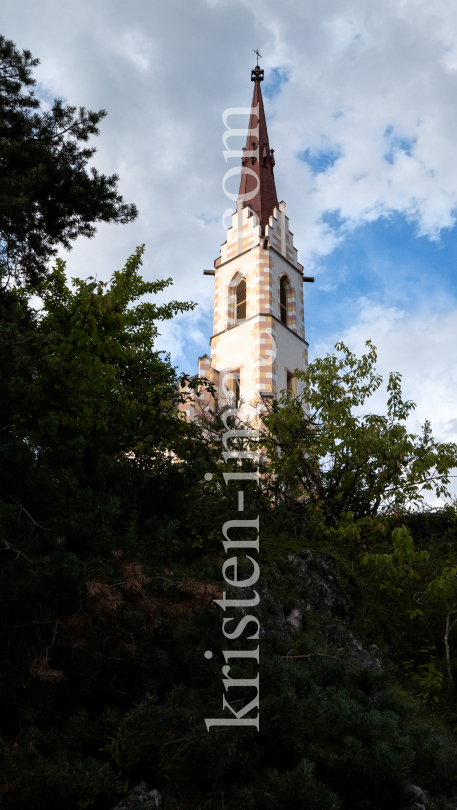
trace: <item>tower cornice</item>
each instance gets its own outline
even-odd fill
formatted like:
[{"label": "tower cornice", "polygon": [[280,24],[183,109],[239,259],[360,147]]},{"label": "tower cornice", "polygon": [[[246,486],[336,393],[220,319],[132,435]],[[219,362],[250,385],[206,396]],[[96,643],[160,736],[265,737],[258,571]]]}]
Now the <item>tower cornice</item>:
[{"label": "tower cornice", "polygon": [[228,332],[232,331],[238,327],[243,325],[248,322],[260,317],[273,319],[277,323],[279,324],[308,347],[309,347],[309,343],[295,331],[285,324],[276,316],[270,312],[264,312],[260,311],[245,319],[239,324],[234,324],[210,337],[210,345],[213,340]]},{"label": "tower cornice", "polygon": [[[259,248],[267,252],[272,251],[297,272],[302,279],[304,278],[302,270],[303,270],[303,265],[296,266],[273,246],[269,244],[268,248],[263,248],[259,241],[257,244],[253,245],[241,252],[223,262],[219,258],[215,260],[214,265],[216,273],[219,268],[227,266],[229,263],[233,262],[256,248]],[[216,262],[220,262],[217,265]]]}]

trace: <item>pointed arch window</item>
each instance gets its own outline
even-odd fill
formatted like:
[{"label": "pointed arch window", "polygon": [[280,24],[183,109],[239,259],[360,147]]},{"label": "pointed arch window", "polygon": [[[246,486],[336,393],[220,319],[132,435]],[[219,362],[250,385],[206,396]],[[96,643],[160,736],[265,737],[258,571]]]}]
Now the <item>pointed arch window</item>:
[{"label": "pointed arch window", "polygon": [[241,370],[239,369],[228,373],[225,384],[227,393],[227,399],[232,407],[239,407],[241,395],[240,388],[240,384]]},{"label": "pointed arch window", "polygon": [[238,322],[246,319],[246,282],[243,278],[239,283],[236,288],[236,321]]},{"label": "pointed arch window", "polygon": [[280,281],[280,318],[281,322],[287,325],[287,282],[285,277],[282,277]]},{"label": "pointed arch window", "polygon": [[297,394],[297,381],[294,375],[290,372],[286,370],[286,387],[289,397],[295,397]]}]

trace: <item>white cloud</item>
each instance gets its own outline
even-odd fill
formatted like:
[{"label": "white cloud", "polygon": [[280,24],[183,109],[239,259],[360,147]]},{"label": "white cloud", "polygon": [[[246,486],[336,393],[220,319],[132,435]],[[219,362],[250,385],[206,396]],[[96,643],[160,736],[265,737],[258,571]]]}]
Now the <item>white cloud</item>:
[{"label": "white cloud", "polygon": [[[378,371],[382,374],[384,384],[365,404],[360,410],[364,412],[386,413],[387,396],[385,387],[390,371],[399,371],[402,375],[403,397],[416,403],[416,409],[412,411],[407,424],[412,432],[419,434],[426,420],[430,421],[435,439],[444,442],[457,442],[457,369],[455,361],[455,347],[457,343],[457,301],[449,312],[436,314],[426,310],[410,314],[392,307],[386,307],[362,298],[355,305],[357,312],[354,324],[339,337],[353,351],[360,356],[365,349],[365,341],[369,338],[378,349]],[[334,342],[330,339],[316,347],[313,354],[320,355],[334,351]],[[457,469],[453,469],[449,489],[453,497],[457,498]],[[425,500],[431,505],[439,505],[434,493],[425,493]]]},{"label": "white cloud", "polygon": [[[5,0],[2,7],[3,33],[42,60],[36,75],[47,92],[93,109],[108,108],[94,163],[105,173],[119,172],[121,193],[140,207],[139,221],[127,227],[101,226],[94,241],[80,240],[68,258],[71,275],[97,274],[105,279],[122,264],[137,244],[146,243],[145,276],[174,278],[173,297],[198,301],[200,311],[164,326],[163,333],[175,357],[206,352],[208,335],[203,330],[212,307],[213,283],[201,270],[211,267],[224,237],[219,218],[228,205],[220,184],[227,165],[222,158],[222,113],[227,107],[249,105],[252,89],[249,73],[254,63],[253,47],[260,49],[266,74],[274,68],[285,68],[289,79],[266,105],[271,145],[275,150],[278,197],[285,199],[301,261],[318,276],[318,261],[359,225],[399,211],[417,225],[418,233],[437,240],[441,229],[453,227],[457,200],[457,5],[444,0],[291,0],[281,4],[271,0],[166,0],[131,0],[80,0],[75,4]],[[426,306],[413,284],[400,291],[394,267],[386,282],[399,294],[393,304],[364,302],[354,307],[354,323],[345,338],[359,345],[364,334],[378,343],[382,367],[401,368],[411,397],[418,401],[418,421],[430,415],[440,435],[448,438],[456,429],[457,382],[452,362],[456,336],[454,302],[439,303],[440,316],[418,310]],[[327,148],[340,156],[325,171],[316,174],[297,156],[308,149],[312,155]],[[322,216],[336,210],[345,224],[337,233]],[[330,296],[338,279],[326,277],[322,286]],[[306,312],[307,324],[312,324],[313,312]]]},{"label": "white cloud", "polygon": [[[108,171],[119,170],[125,196],[140,201],[142,213],[138,227],[155,252],[157,244],[174,238],[175,245],[165,253],[184,287],[188,287],[182,262],[190,242],[199,251],[216,255],[222,232],[216,225],[212,234],[194,236],[191,214],[203,213],[209,218],[226,207],[220,184],[226,167],[221,156],[222,110],[232,104],[247,105],[251,96],[249,73],[253,43],[259,45],[267,73],[273,67],[287,67],[289,80],[268,104],[271,142],[276,149],[278,193],[286,201],[303,259],[331,251],[336,237],[320,218],[325,211],[338,209],[350,229],[394,209],[418,222],[419,232],[435,238],[441,228],[452,226],[457,202],[457,104],[457,6],[433,0],[384,0],[383,4],[365,0],[309,0],[306,4],[293,0],[279,7],[273,0],[258,0],[254,7],[245,0],[147,2],[139,0],[127,6],[117,0],[81,0],[75,10],[51,0],[40,4],[39,16],[32,0],[5,1],[2,29],[22,46],[31,47],[43,62],[38,72],[44,86],[76,103],[108,108],[109,114],[99,141],[97,163]],[[296,155],[307,149],[320,150],[325,142],[335,146],[341,155],[332,168],[316,176]],[[395,135],[397,146],[390,151],[393,162],[386,161],[388,128]],[[130,231],[110,237],[122,244],[132,239]],[[402,138],[412,144],[408,154],[400,146]]]},{"label": "white cloud", "polygon": [[145,72],[150,66],[150,62],[152,47],[151,41],[141,32],[137,30],[130,30],[125,33],[121,40],[121,45],[120,52],[125,54],[136,66]]},{"label": "white cloud", "polygon": [[457,301],[449,312],[431,312],[429,308],[411,313],[362,298],[354,303],[354,323],[341,334],[333,336],[313,347],[313,356],[320,356],[333,351],[336,339],[341,340],[359,356],[365,351],[365,343],[369,338],[378,349],[378,369],[384,378],[384,386],[367,401],[367,408],[373,412],[386,413],[386,385],[390,371],[399,371],[403,378],[403,393],[405,398],[416,403],[416,410],[412,412],[409,423],[414,432],[419,432],[425,421],[430,419],[435,437],[442,441],[455,441],[457,433],[457,367],[455,361],[455,347],[457,343]]}]

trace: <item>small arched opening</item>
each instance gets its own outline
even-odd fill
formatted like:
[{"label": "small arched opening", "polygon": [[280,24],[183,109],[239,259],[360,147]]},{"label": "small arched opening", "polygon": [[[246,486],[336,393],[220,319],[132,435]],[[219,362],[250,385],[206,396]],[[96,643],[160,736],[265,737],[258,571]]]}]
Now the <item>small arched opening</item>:
[{"label": "small arched opening", "polygon": [[246,279],[241,279],[236,288],[236,321],[237,323],[246,319],[247,306],[246,291]]},{"label": "small arched opening", "polygon": [[287,325],[287,291],[288,287],[287,280],[284,275],[280,280],[280,319],[283,324]]}]

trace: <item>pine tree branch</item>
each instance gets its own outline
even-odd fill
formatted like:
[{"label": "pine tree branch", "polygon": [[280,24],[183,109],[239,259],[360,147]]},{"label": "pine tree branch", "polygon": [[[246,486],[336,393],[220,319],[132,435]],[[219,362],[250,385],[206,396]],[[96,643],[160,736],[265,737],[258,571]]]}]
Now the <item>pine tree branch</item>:
[{"label": "pine tree branch", "polygon": [[52,641],[51,643],[45,650],[46,660],[48,657],[48,652],[49,650],[54,644],[57,633],[58,627],[59,622],[57,621],[56,620],[54,628]]},{"label": "pine tree branch", "polygon": [[1,343],[5,345],[13,347],[21,344],[27,342],[33,338],[31,337],[30,337],[23,340],[18,341],[14,343],[10,343],[1,339],[0,340]]},{"label": "pine tree branch", "polygon": [[178,738],[180,739],[176,739],[165,742],[162,747],[164,747],[171,744],[182,742],[187,740],[187,738]]},{"label": "pine tree branch", "polygon": [[360,667],[350,662],[345,659],[326,654],[316,653],[305,654],[307,655],[285,656],[280,656],[281,659],[289,660],[296,659],[300,659],[314,657],[324,657],[339,661],[345,663],[359,671],[360,671]]},{"label": "pine tree branch", "polygon": [[19,556],[24,556],[27,561],[30,562],[32,561],[21,551],[16,549],[10,544],[5,540],[3,540],[3,542],[6,548],[1,550],[10,550],[17,554],[16,559],[14,562],[18,559]]},{"label": "pine tree branch", "polygon": [[35,625],[56,625],[60,623],[60,620],[54,619],[55,620],[44,621],[36,620],[19,625],[7,626],[7,625],[0,627],[0,632],[13,630],[27,627]]},{"label": "pine tree branch", "polygon": [[6,498],[6,500],[11,499],[16,505],[20,509],[19,518],[23,510],[27,515],[34,525],[41,529],[46,530],[46,528],[37,523],[30,514],[23,506],[19,499],[15,498],[15,496],[5,493],[2,489],[0,491]]}]

